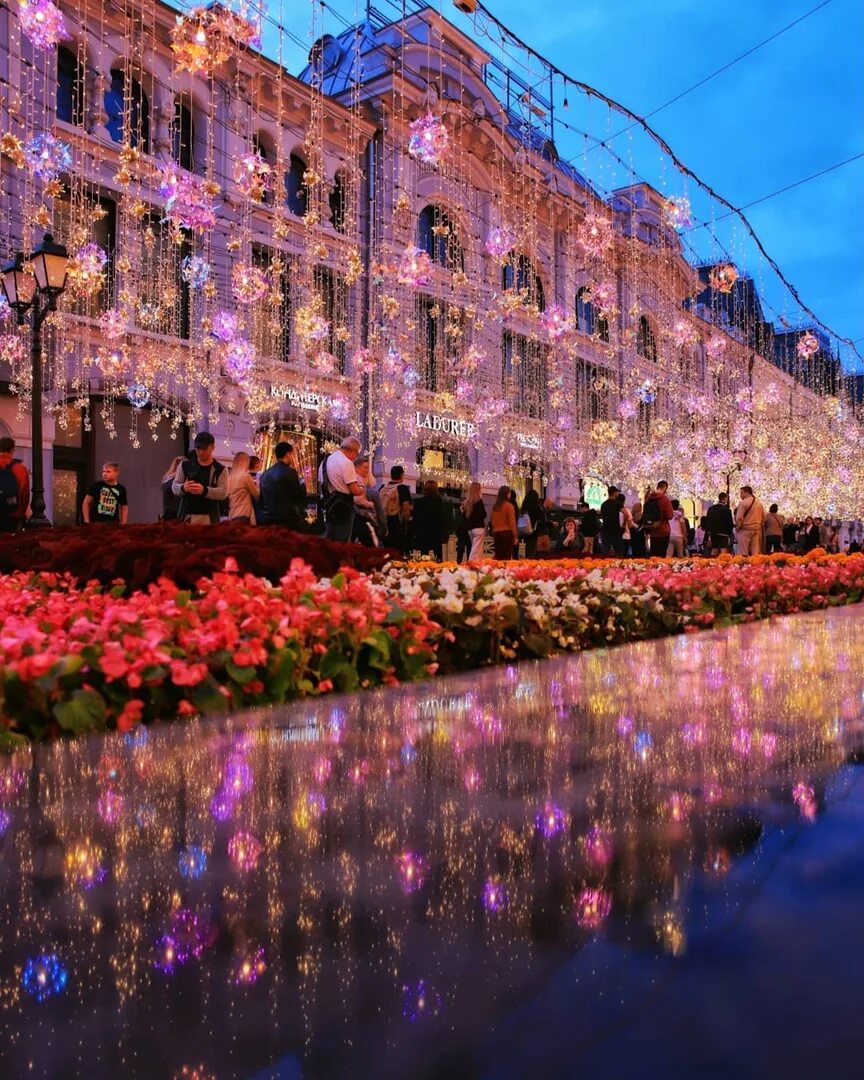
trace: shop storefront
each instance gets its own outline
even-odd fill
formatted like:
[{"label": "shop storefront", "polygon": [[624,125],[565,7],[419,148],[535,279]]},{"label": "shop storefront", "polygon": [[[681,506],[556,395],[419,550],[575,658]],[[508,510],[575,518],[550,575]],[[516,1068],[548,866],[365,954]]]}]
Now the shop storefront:
[{"label": "shop storefront", "polygon": [[546,485],[546,470],[541,464],[525,460],[512,465],[508,465],[505,469],[505,483],[516,492],[518,502],[520,506],[525,497],[530,490],[537,491],[541,498],[545,497]]},{"label": "shop storefront", "polygon": [[424,482],[428,480],[435,480],[442,493],[459,500],[464,494],[472,478],[472,469],[471,454],[466,446],[455,447],[436,443],[434,444],[422,444],[417,448],[415,461],[418,467],[417,491],[421,489]]}]

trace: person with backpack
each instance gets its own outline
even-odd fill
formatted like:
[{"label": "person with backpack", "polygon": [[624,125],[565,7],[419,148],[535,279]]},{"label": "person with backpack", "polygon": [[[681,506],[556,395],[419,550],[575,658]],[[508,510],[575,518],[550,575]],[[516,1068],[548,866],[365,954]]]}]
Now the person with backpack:
[{"label": "person with backpack", "polygon": [[404,482],[404,468],[400,465],[394,465],[390,471],[390,480],[381,487],[380,492],[382,505],[387,519],[387,530],[385,546],[399,551],[405,557],[410,549],[410,531],[412,507],[412,500],[409,487]]},{"label": "person with backpack", "polygon": [[666,557],[668,550],[671,530],[670,526],[674,513],[672,504],[667,494],[668,486],[666,480],[660,480],[655,489],[646,498],[643,508],[641,523],[642,529],[649,542],[648,557]]},{"label": "person with backpack", "polygon": [[333,541],[346,543],[351,540],[354,520],[354,496],[365,496],[365,490],[358,478],[354,464],[360,453],[361,445],[360,440],[353,436],[347,436],[342,441],[339,449],[328,455],[321,464],[319,471],[321,499],[325,520],[325,538]]},{"label": "person with backpack", "polygon": [[199,432],[195,437],[193,455],[181,461],[172,485],[172,492],[181,499],[177,518],[192,524],[219,524],[220,504],[228,499],[228,473],[225,467],[215,459],[215,439],[210,432]]},{"label": "person with backpack", "polygon": [[28,470],[21,460],[14,457],[15,441],[10,437],[2,437],[0,441],[0,533],[15,533],[24,528],[30,497],[30,486]]}]

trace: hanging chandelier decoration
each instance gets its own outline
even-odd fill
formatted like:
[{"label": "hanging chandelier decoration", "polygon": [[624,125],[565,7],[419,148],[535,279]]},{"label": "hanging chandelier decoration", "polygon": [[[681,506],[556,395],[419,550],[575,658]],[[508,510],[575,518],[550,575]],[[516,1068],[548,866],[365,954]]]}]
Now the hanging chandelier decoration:
[{"label": "hanging chandelier decoration", "polygon": [[573,321],[559,305],[551,305],[540,314],[540,324],[550,340],[557,341],[573,329]]},{"label": "hanging chandelier decoration", "polygon": [[70,36],[63,15],[57,6],[49,0],[22,0],[19,10],[19,16],[23,32],[36,49],[47,50],[56,47],[61,40],[68,40]]},{"label": "hanging chandelier decoration", "polygon": [[240,264],[233,267],[231,276],[232,296],[237,303],[245,305],[251,305],[262,299],[267,294],[270,284],[269,277],[266,271],[259,266]]},{"label": "hanging chandelier decoration", "polygon": [[70,170],[72,166],[72,154],[69,145],[46,132],[42,132],[31,137],[23,147],[24,160],[30,172],[36,177],[46,182],[56,181],[61,174]]},{"label": "hanging chandelier decoration", "polygon": [[487,237],[485,247],[488,254],[495,259],[505,261],[516,244],[517,238],[515,231],[507,225],[502,225],[491,228]]},{"label": "hanging chandelier decoration", "polygon": [[184,281],[192,288],[197,290],[203,288],[209,280],[211,275],[211,266],[203,257],[196,255],[186,255],[181,262],[181,275]]},{"label": "hanging chandelier decoration", "polygon": [[611,220],[606,216],[591,212],[587,215],[580,224],[577,233],[577,239],[584,252],[591,258],[602,258],[608,251],[612,244],[614,237],[614,228]]},{"label": "hanging chandelier decoration", "polygon": [[94,242],[88,242],[80,247],[68,264],[68,274],[71,285],[74,290],[82,294],[92,294],[100,290],[104,282],[104,273],[108,260],[108,254],[102,247]]},{"label": "hanging chandelier decoration", "polygon": [[184,15],[177,17],[175,26],[171,29],[171,45],[177,69],[199,75],[211,75],[241,48],[257,48],[261,41],[261,16],[250,3],[235,4],[235,10],[225,3],[211,6],[194,8]]},{"label": "hanging chandelier decoration", "polygon": [[815,356],[820,350],[820,345],[818,340],[812,332],[806,331],[797,342],[796,349],[799,359],[808,360]]},{"label": "hanging chandelier decoration", "polygon": [[411,156],[424,164],[436,167],[440,165],[448,150],[449,144],[449,133],[441,118],[429,112],[410,123],[408,151]]},{"label": "hanging chandelier decoration", "polygon": [[140,410],[146,407],[150,402],[151,397],[150,392],[144,383],[131,383],[126,388],[126,397],[130,404],[136,409]]},{"label": "hanging chandelier decoration", "polygon": [[211,324],[211,332],[216,339],[224,343],[231,342],[237,337],[240,331],[240,325],[237,316],[231,311],[221,308],[214,313]]},{"label": "hanging chandelier decoration", "polygon": [[712,289],[723,294],[730,294],[739,276],[737,269],[731,264],[722,264],[717,266],[712,267],[709,277],[709,283]]},{"label": "hanging chandelier decoration", "polygon": [[397,275],[398,283],[414,288],[425,288],[431,286],[433,279],[433,266],[428,253],[410,244],[405,250],[400,260]]},{"label": "hanging chandelier decoration", "polygon": [[179,229],[188,229],[201,233],[214,227],[217,220],[216,216],[215,195],[218,191],[218,186],[213,183],[186,170],[175,164],[169,164],[162,169],[157,191],[165,200],[166,219]]},{"label": "hanging chandelier decoration", "polygon": [[234,179],[240,191],[248,198],[254,202],[263,202],[273,186],[274,176],[273,168],[257,153],[247,153],[235,164]]},{"label": "hanging chandelier decoration", "polygon": [[684,196],[672,196],[663,203],[663,218],[667,224],[677,231],[684,231],[692,227],[692,219],[690,201]]}]

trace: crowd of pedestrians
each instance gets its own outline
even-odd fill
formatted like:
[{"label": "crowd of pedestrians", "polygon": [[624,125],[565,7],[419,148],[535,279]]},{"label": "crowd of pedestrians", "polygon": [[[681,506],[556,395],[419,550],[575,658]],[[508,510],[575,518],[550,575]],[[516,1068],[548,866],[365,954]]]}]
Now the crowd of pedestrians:
[{"label": "crowd of pedestrians", "polygon": [[[820,547],[830,553],[862,551],[861,522],[852,525],[844,541],[837,526],[815,515],[798,521],[785,517],[774,503],[767,510],[749,485],[742,486],[734,508],[723,491],[701,519],[691,522],[663,479],[646,491],[643,499],[628,506],[625,493],[612,484],[598,510],[582,501],[570,512],[530,489],[520,504],[514,488],[503,484],[488,505],[478,482],[471,482],[459,503],[442,494],[432,479],[413,495],[402,466],[393,465],[385,482],[376,482],[358,438],[348,437],[320,463],[317,508],[306,490],[312,473],[303,470],[292,444],[282,440],[274,447],[274,464],[262,471],[260,457],[239,451],[228,468],[216,459],[213,435],[200,431],[188,457],[175,457],[162,477],[162,519],[212,525],[224,520],[280,526],[302,532],[322,521],[327,539],[391,548],[408,558],[414,554],[441,562],[451,537],[455,534],[457,563],[489,555],[502,560],[556,555],[626,557],[715,556],[727,552],[749,555],[781,551],[802,554]],[[15,440],[0,437],[0,534],[23,529],[30,510],[29,470],[15,455]],[[84,524],[127,523],[130,507],[117,462],[105,462],[83,501],[81,514]]]}]

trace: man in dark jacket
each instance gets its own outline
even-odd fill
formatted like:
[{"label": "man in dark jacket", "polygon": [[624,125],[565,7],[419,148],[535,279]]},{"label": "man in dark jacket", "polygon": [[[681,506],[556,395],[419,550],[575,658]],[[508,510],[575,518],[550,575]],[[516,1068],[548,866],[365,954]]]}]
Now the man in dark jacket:
[{"label": "man in dark jacket", "polygon": [[436,481],[429,480],[424,483],[423,497],[414,502],[413,517],[415,544],[421,555],[431,552],[437,562],[441,562],[443,557],[443,546],[449,538],[451,529],[451,512],[449,506],[439,493]]},{"label": "man in dark jacket", "polygon": [[604,554],[623,557],[623,532],[621,524],[621,505],[618,496],[619,490],[615,485],[608,487],[608,498],[601,504],[600,515],[602,524],[601,532]]},{"label": "man in dark jacket", "polygon": [[650,544],[649,557],[666,557],[669,548],[670,526],[674,513],[671,501],[667,495],[668,485],[665,480],[661,480],[654,491],[647,496],[643,507],[642,522],[643,532],[647,535]]},{"label": "man in dark jacket", "polygon": [[202,431],[195,436],[192,456],[180,462],[172,486],[172,493],[181,499],[177,517],[192,524],[218,524],[220,506],[228,497],[228,473],[224,466],[215,459],[215,438],[210,432]]},{"label": "man in dark jacket", "polygon": [[708,539],[709,554],[713,557],[721,553],[730,551],[732,537],[734,530],[734,521],[731,509],[729,505],[727,493],[721,492],[718,496],[718,501],[710,507],[706,515],[706,524],[705,529]]},{"label": "man in dark jacket", "polygon": [[305,524],[305,490],[301,482],[295,465],[292,444],[280,441],[275,448],[276,462],[260,476],[260,487],[261,525],[281,525],[296,531],[301,531]]}]

